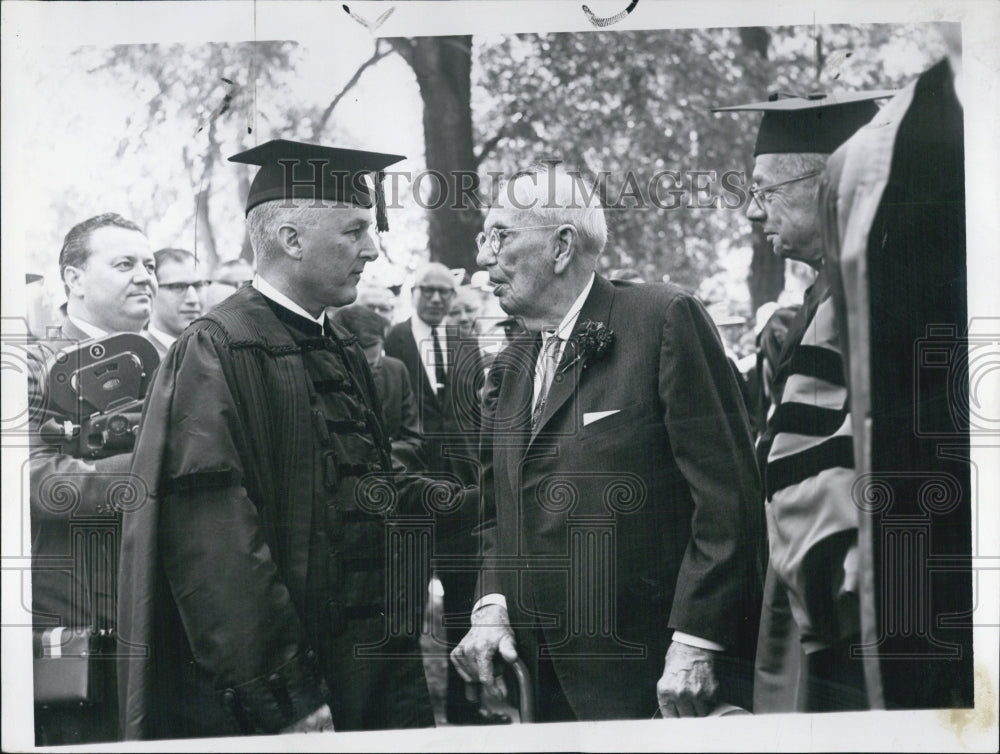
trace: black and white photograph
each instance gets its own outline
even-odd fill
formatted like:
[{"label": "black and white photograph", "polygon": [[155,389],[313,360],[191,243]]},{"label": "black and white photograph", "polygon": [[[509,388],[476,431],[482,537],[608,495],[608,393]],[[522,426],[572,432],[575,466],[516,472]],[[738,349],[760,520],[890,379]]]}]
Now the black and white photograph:
[{"label": "black and white photograph", "polygon": [[1000,730],[1000,306],[998,6],[981,2],[772,4],[734,2],[457,0],[4,3],[2,17],[2,150],[3,750],[787,751],[995,751]]}]

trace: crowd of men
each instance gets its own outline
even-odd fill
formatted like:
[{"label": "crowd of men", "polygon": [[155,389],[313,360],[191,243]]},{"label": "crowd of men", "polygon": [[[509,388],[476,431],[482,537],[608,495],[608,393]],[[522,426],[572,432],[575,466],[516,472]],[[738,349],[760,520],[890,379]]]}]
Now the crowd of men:
[{"label": "crowd of men", "polygon": [[[59,260],[68,301],[58,337],[49,332],[30,386],[37,410],[32,465],[33,610],[51,665],[61,626],[111,637],[112,650],[92,658],[82,696],[41,698],[36,671],[36,733],[39,743],[417,727],[434,725],[419,643],[432,570],[444,587],[445,629],[435,648],[450,657],[445,715],[453,725],[511,722],[480,704],[479,693],[497,693],[502,661],[526,664],[537,722],[699,716],[737,709],[758,713],[971,705],[971,637],[962,624],[899,636],[887,620],[903,604],[883,529],[894,522],[858,497],[859,470],[941,472],[957,480],[956,504],[926,517],[927,534],[952,557],[968,553],[968,473],[958,436],[946,461],[920,442],[894,441],[882,423],[906,418],[883,384],[902,367],[878,362],[877,350],[913,347],[900,330],[869,320],[869,311],[913,327],[964,318],[964,228],[954,210],[962,195],[961,120],[954,61],[944,60],[880,110],[873,95],[777,100],[732,108],[762,111],[747,213],[783,258],[804,261],[818,273],[800,308],[775,310],[758,329],[754,388],[748,391],[704,305],[678,286],[608,279],[597,271],[609,231],[598,197],[582,198],[565,168],[552,165],[511,175],[485,218],[476,256],[507,319],[489,347],[479,329],[480,294],[436,262],[413,274],[411,318],[395,323],[396,292],[358,282],[377,250],[370,231],[388,229],[378,182],[322,180],[324,173],[375,174],[402,158],[274,140],[231,159],[260,166],[245,205],[256,270],[240,260],[219,267],[209,283],[191,251],[169,247],[154,253],[140,227],[114,214],[93,217],[69,230]],[[157,354],[134,447],[93,460],[75,456],[43,429],[73,419],[46,400],[48,366],[58,349],[118,332],[148,337]],[[946,256],[949,264],[908,277],[911,286],[938,294],[901,301],[895,312],[876,302],[874,284],[889,255]],[[894,225],[914,186],[937,190],[922,206],[923,219],[942,208],[946,233],[916,235]],[[968,574],[951,571],[919,608],[953,615],[972,608]],[[915,177],[915,152],[933,155],[936,179]],[[77,494],[67,507],[53,479],[73,480]],[[933,657],[920,650],[929,642],[959,648]],[[895,663],[878,663],[887,646]]]}]

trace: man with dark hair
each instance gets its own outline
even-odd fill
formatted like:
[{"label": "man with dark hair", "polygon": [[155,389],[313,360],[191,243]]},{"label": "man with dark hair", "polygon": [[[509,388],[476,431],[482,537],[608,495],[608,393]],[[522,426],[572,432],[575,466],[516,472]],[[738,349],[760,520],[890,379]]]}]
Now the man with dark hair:
[{"label": "man with dark hair", "polygon": [[[80,427],[84,417],[56,406],[49,392],[48,373],[59,351],[88,340],[122,332],[139,333],[148,321],[157,287],[153,251],[138,225],[116,214],[107,212],[79,223],[67,233],[58,261],[67,296],[66,317],[58,329],[50,328],[29,357],[36,363],[28,372],[29,405],[38,408],[30,414],[31,431],[30,496],[33,571],[32,610],[36,629],[91,629],[108,632],[114,629],[119,525],[112,499],[114,490],[123,491],[132,455],[127,451],[90,461],[82,459],[73,437],[64,428]],[[115,740],[117,715],[112,661],[93,658],[94,679],[104,686],[103,698],[84,703],[41,706],[43,689],[36,688],[36,743],[40,746]],[[76,505],[67,508],[64,494],[71,488]],[[71,694],[70,688],[58,688],[57,693]]]},{"label": "man with dark hair", "polygon": [[859,642],[859,612],[858,513],[851,491],[855,476],[846,378],[833,313],[829,277],[823,263],[823,241],[819,227],[818,190],[828,155],[878,112],[874,99],[889,96],[887,92],[858,93],[807,99],[789,98],[719,109],[764,111],[755,145],[753,181],[746,217],[760,224],[776,255],[808,264],[818,273],[784,338],[771,386],[774,408],[757,443],[764,481],[770,555],[757,658],[754,707],[756,712],[857,710],[869,707],[861,661],[851,656],[851,646]]},{"label": "man with dark hair", "polygon": [[202,313],[202,296],[206,283],[202,278],[194,254],[182,249],[166,248],[155,252],[158,288],[148,329],[148,337],[162,357],[184,329]]},{"label": "man with dark hair", "polygon": [[[380,181],[371,192],[362,178],[404,158],[275,139],[230,159],[260,166],[247,197],[247,223],[258,265],[257,277],[184,330],[161,364],[150,393],[132,470],[146,480],[151,494],[124,519],[123,553],[131,567],[122,571],[120,633],[133,646],[149,647],[148,657],[131,657],[119,668],[126,739],[420,727],[434,725],[418,644],[420,623],[413,608],[427,582],[426,558],[406,532],[424,514],[424,498],[447,502],[462,490],[441,484],[430,494],[428,480],[396,474],[371,372],[356,338],[325,318],[325,307],[352,304],[361,272],[378,254],[371,232],[373,205],[379,231],[388,229]],[[349,180],[326,180],[338,172]]]}]

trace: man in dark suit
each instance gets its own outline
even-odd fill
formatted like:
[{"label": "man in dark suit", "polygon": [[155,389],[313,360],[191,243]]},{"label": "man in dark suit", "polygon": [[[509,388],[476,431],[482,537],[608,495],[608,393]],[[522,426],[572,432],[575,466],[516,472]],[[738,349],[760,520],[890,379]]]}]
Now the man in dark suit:
[{"label": "man in dark suit", "polygon": [[520,318],[529,332],[500,353],[491,370],[484,396],[483,565],[471,630],[451,657],[466,678],[494,684],[492,661],[498,650],[508,661],[519,655],[531,666],[540,721],[647,718],[659,707],[664,716],[705,715],[720,701],[746,704],[760,603],[763,530],[760,490],[745,408],[713,323],[699,302],[675,286],[615,284],[594,273],[607,237],[606,221],[596,198],[584,203],[574,177],[556,168],[514,175],[487,218],[477,262],[487,269],[503,310]]},{"label": "man in dark suit", "polygon": [[[35,350],[28,352],[35,367],[28,370],[29,404],[37,409],[31,413],[30,502],[33,568],[32,609],[36,628],[92,628],[106,631],[115,627],[115,592],[119,531],[119,518],[112,505],[116,490],[123,501],[133,489],[126,485],[132,453],[120,453],[90,461],[73,454],[75,442],[56,440],[49,428],[80,424],[82,417],[55,406],[49,394],[48,371],[59,351],[85,341],[121,332],[139,333],[148,321],[157,287],[154,256],[148,241],[138,226],[115,213],[105,213],[79,223],[67,233],[58,261],[67,297],[65,320],[58,328],[50,328]],[[116,736],[116,712],[113,663],[98,659],[95,674],[106,684],[104,698],[85,704],[44,705],[36,688],[36,744],[43,746],[115,740]],[[67,507],[67,489],[76,503]]]},{"label": "man in dark suit", "polygon": [[[482,361],[476,338],[461,338],[457,328],[446,326],[445,321],[456,293],[455,282],[448,268],[439,263],[430,263],[417,271],[413,291],[414,316],[390,329],[384,352],[406,364],[416,395],[420,428],[429,472],[454,475],[466,485],[478,484],[479,393],[483,382]],[[450,564],[452,568],[438,567],[437,575],[444,589],[445,637],[448,651],[455,646],[468,629],[478,563],[472,530],[478,519],[478,510],[472,508],[438,518],[437,537],[434,555],[459,559]],[[479,712],[478,706],[467,701],[462,680],[449,665],[446,716],[452,724],[476,724],[502,721]]]}]

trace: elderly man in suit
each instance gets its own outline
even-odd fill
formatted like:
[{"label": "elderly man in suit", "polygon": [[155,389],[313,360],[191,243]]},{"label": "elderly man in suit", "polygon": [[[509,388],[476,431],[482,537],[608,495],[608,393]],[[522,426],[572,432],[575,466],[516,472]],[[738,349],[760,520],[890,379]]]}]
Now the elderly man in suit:
[{"label": "elderly man in suit", "polygon": [[648,718],[658,708],[665,717],[705,715],[721,701],[745,704],[760,603],[763,530],[760,487],[744,404],[714,325],[701,304],[675,286],[615,284],[594,273],[608,234],[603,209],[562,167],[516,174],[503,188],[479,238],[478,263],[487,269],[503,310],[520,318],[529,332],[501,352],[491,369],[484,397],[483,564],[470,631],[451,657],[466,679],[494,684],[493,660],[498,650],[509,661],[520,655],[532,668],[540,721]]}]

